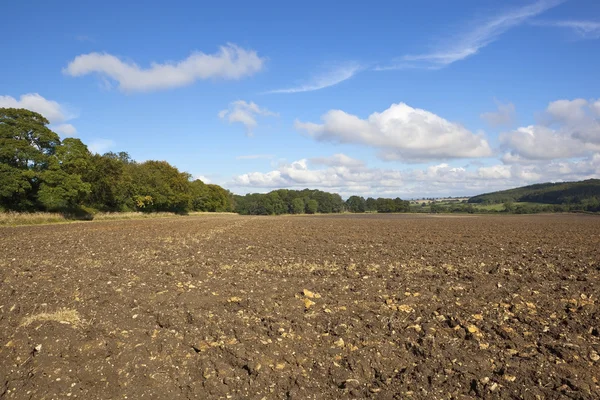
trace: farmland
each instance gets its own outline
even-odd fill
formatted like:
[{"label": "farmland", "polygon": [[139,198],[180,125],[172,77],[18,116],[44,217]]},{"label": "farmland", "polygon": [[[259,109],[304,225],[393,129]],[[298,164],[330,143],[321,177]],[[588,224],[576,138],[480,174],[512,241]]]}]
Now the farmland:
[{"label": "farmland", "polygon": [[346,214],[270,217],[218,215],[0,228],[0,399],[107,398],[223,399],[227,398],[280,399],[398,398],[439,399],[470,397],[594,399],[600,397],[600,218],[590,215],[491,216]]}]

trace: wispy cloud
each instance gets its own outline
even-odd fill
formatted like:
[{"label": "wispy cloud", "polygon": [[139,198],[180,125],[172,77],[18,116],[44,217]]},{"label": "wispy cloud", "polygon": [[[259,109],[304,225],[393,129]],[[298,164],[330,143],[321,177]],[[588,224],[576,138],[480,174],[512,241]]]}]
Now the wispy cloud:
[{"label": "wispy cloud", "polygon": [[265,93],[268,94],[295,93],[313,91],[322,89],[339,84],[340,83],[351,78],[359,72],[362,68],[358,63],[350,62],[335,67],[324,73],[315,76],[308,82],[295,87],[272,90]]},{"label": "wispy cloud", "polygon": [[531,4],[505,12],[483,21],[472,23],[470,29],[453,36],[450,40],[437,47],[429,53],[405,55],[388,66],[380,66],[375,70],[382,70],[416,68],[438,69],[476,54],[483,48],[495,41],[505,32],[524,23],[530,19],[560,4],[566,0],[539,0]]},{"label": "wispy cloud", "polygon": [[565,20],[561,20],[559,21],[532,21],[531,24],[537,26],[553,27],[562,28],[567,28],[572,30],[579,36],[584,39],[596,39],[600,38],[600,22],[598,21]]}]

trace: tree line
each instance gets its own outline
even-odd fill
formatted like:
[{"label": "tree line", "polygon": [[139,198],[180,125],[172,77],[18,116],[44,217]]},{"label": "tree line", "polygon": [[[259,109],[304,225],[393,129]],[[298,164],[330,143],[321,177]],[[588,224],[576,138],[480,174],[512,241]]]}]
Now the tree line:
[{"label": "tree line", "polygon": [[254,193],[243,196],[234,196],[237,212],[246,215],[266,215],[330,213],[350,212],[354,213],[373,212],[387,213],[398,212],[407,212],[411,209],[409,202],[401,199],[380,198],[376,199],[370,197],[366,199],[359,196],[351,196],[345,202],[339,194],[310,189],[298,190],[278,189],[265,194]]},{"label": "tree line", "polygon": [[126,152],[100,154],[92,154],[80,139],[68,138],[61,141],[58,135],[46,126],[50,123],[40,114],[22,109],[0,108],[0,210],[29,211],[54,211],[77,214],[93,214],[96,210],[117,212],[130,211],[167,211],[174,212],[203,211],[234,211],[233,195],[218,185],[206,184],[200,180],[193,180],[190,174],[181,171],[164,161],[135,162]]},{"label": "tree line", "polygon": [[[411,207],[409,201],[399,199],[351,196],[345,202],[339,194],[310,189],[298,190],[278,189],[265,194],[256,193],[243,196],[235,195],[218,185],[204,183],[164,161],[135,162],[126,152],[93,154],[79,138],[67,138],[61,141],[58,135],[48,127],[49,121],[38,113],[22,109],[0,108],[0,211],[50,211],[83,217],[90,217],[97,211],[117,212],[136,211],[152,212],[159,211],[186,213],[191,211],[232,212],[249,215],[312,214],[318,213],[365,212],[391,213],[396,212],[459,212],[463,213],[498,212],[474,207],[474,204],[505,204],[501,212],[516,213],[600,211],[600,180],[594,179],[580,182],[553,184],[542,184],[472,197],[466,204],[444,205],[433,203],[426,207]],[[552,205],[516,204],[512,202],[538,202]]]},{"label": "tree line", "polygon": [[409,202],[399,199],[351,197],[345,202],[339,194],[315,190],[277,190],[264,194],[234,195],[218,185],[204,183],[164,161],[135,162],[126,152],[93,154],[81,140],[76,138],[67,138],[61,141],[58,135],[48,127],[49,121],[38,113],[22,109],[0,108],[0,211],[53,211],[76,215],[90,216],[97,211],[117,212],[136,211],[152,212],[161,211],[184,213],[192,211],[229,212],[252,215],[265,215],[355,212],[404,212],[409,210]]}]

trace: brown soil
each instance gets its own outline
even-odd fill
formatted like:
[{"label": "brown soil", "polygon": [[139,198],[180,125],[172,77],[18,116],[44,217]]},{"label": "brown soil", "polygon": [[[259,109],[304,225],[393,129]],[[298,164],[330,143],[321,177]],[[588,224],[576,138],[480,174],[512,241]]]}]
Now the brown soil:
[{"label": "brown soil", "polygon": [[367,398],[388,399],[508,398],[513,399],[599,399],[600,391],[600,217],[569,215],[514,217],[433,218],[413,215],[310,216],[306,217],[201,216],[151,220],[99,222],[0,229],[0,398],[15,399],[178,399],[182,398],[321,399]]}]

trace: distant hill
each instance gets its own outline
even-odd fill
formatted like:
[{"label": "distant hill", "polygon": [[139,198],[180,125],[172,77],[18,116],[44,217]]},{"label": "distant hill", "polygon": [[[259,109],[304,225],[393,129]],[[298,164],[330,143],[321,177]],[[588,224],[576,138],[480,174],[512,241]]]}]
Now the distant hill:
[{"label": "distant hill", "polygon": [[527,202],[551,204],[579,204],[600,201],[600,179],[591,179],[583,181],[571,182],[549,183],[536,184],[513,189],[483,194],[469,198],[469,203],[493,204],[511,202]]}]

